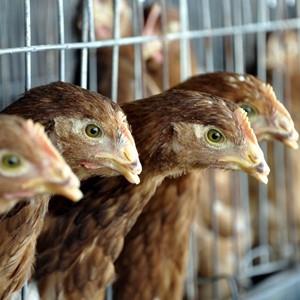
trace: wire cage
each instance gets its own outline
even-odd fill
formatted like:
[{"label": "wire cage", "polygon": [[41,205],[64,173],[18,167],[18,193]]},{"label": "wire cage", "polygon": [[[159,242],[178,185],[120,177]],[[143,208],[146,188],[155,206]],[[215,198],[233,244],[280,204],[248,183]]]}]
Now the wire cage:
[{"label": "wire cage", "polygon": [[[22,93],[32,87],[58,80],[73,82],[97,92],[102,70],[97,69],[97,60],[102,59],[97,54],[97,48],[112,47],[111,99],[119,99],[118,88],[119,55],[122,46],[131,44],[134,48],[134,99],[142,98],[144,94],[143,86],[145,79],[143,53],[145,45],[158,41],[163,47],[163,85],[165,89],[170,86],[168,68],[169,43],[178,41],[180,57],[179,64],[181,81],[191,76],[191,48],[196,59],[197,74],[221,70],[253,74],[273,85],[277,95],[291,111],[296,127],[300,128],[297,106],[297,77],[300,73],[300,0],[165,0],[149,1],[137,0],[127,1],[132,11],[132,34],[122,37],[122,0],[108,1],[112,6],[112,37],[98,40],[95,30],[95,0],[1,0],[0,20],[0,104],[2,109],[12,102]],[[251,194],[252,185],[244,174],[231,174],[229,184],[230,188],[232,231],[226,238],[227,248],[223,248],[222,224],[216,215],[225,209],[220,203],[224,191],[218,187],[216,172],[210,171],[209,208],[210,222],[201,225],[212,237],[210,248],[211,272],[199,273],[198,266],[201,261],[201,245],[197,236],[204,234],[197,221],[191,230],[189,262],[186,279],[186,299],[222,299],[226,298],[267,299],[299,299],[300,291],[297,287],[300,277],[297,273],[299,258],[297,212],[298,191],[296,181],[298,174],[297,155],[277,143],[263,143],[262,146],[274,171],[269,188],[260,184],[255,195]],[[161,35],[143,34],[144,17],[144,7],[155,3],[161,7],[163,23]],[[167,9],[171,5],[177,9],[179,26],[172,32],[167,29]],[[223,257],[232,256],[231,266],[223,266]],[[223,281],[227,284],[228,293],[224,295]],[[112,298],[111,292],[107,292],[107,299]],[[241,241],[241,230],[245,240]],[[234,222],[241,219],[243,223]]]}]

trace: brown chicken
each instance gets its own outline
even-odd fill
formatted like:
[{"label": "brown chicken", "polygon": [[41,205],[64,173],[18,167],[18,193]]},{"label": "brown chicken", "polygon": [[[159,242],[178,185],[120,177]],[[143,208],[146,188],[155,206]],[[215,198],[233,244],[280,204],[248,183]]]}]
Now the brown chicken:
[{"label": "brown chicken", "polygon": [[[81,179],[96,175],[107,176],[116,176],[122,174],[132,183],[139,183],[138,175],[141,171],[141,166],[138,158],[138,154],[124,114],[118,105],[114,104],[104,97],[67,83],[58,82],[32,89],[12,105],[5,109],[6,113],[22,115],[27,118],[31,117],[44,125],[52,140],[71,167]],[[20,207],[14,212],[18,217],[15,224],[12,218],[9,219],[9,230],[16,230],[15,225],[19,234],[18,238],[20,259],[25,255],[26,263],[22,262],[22,269],[18,270],[18,276],[24,277],[22,283],[29,276],[34,257],[34,250],[38,234],[42,230],[44,215],[48,206],[49,197],[44,195],[42,201],[34,201]],[[63,200],[56,204],[53,199],[51,205],[63,209]],[[13,283],[20,289],[20,284],[16,277]],[[20,227],[20,220],[29,220]],[[46,228],[51,221],[47,219],[45,224]],[[23,244],[19,242],[26,237]],[[54,224],[55,230],[60,231]]]},{"label": "brown chicken", "polygon": [[173,90],[156,96],[124,105],[123,108],[132,127],[134,136],[143,166],[140,184],[136,186],[127,184],[122,178],[101,179],[96,177],[83,183],[81,188],[86,195],[79,205],[73,206],[66,211],[50,209],[50,215],[56,226],[48,227],[39,240],[36,278],[38,281],[42,298],[47,299],[99,299],[103,294],[104,288],[115,278],[114,262],[122,249],[124,238],[134,224],[137,218],[157,187],[166,176],[175,176],[194,168],[216,167],[234,169],[242,169],[265,182],[269,170],[244,112],[235,105],[205,94],[177,90]]},{"label": "brown chicken", "polygon": [[122,175],[131,183],[139,183],[139,179],[138,174],[142,171],[134,141],[129,129],[126,117],[118,105],[112,102],[107,98],[94,92],[86,90],[69,83],[59,82],[55,82],[50,84],[32,89],[17,101],[4,110],[5,113],[16,114],[39,122],[44,125],[52,141],[58,148],[72,169],[81,180],[95,175],[108,176]]},{"label": "brown chicken", "polygon": [[[201,187],[199,180],[200,176],[199,171],[175,179],[166,179],[151,199],[134,227],[125,240],[125,247],[117,262],[118,278],[116,285],[117,299],[151,299],[155,298],[164,299],[181,299],[183,294],[183,285],[185,274],[188,249],[188,238],[197,207],[200,206],[199,212],[202,220],[208,217],[204,214],[210,211],[210,205],[209,192],[205,189],[209,184],[208,177],[201,179]],[[236,103],[246,111],[259,139],[271,138],[280,140],[288,145],[296,147],[298,136],[289,113],[277,99],[271,87],[250,75],[243,75],[232,73],[218,72],[193,77],[176,87],[188,90],[199,90],[227,98]],[[224,219],[222,214],[218,218],[220,230],[233,230],[232,219]],[[194,198],[190,195],[200,195],[201,190],[201,198]],[[243,236],[241,247],[246,244]],[[203,251],[203,245],[199,244],[200,251]],[[210,229],[212,224],[208,219]],[[231,220],[230,224],[225,223]]]},{"label": "brown chicken", "polygon": [[[172,86],[180,82],[180,43],[177,41],[168,42],[168,61],[164,63],[163,50],[163,46],[161,41],[154,41],[149,43],[144,44],[142,50],[143,78],[143,91],[145,97],[160,93],[163,89],[163,63],[168,64],[168,85]],[[135,97],[135,73],[134,46],[129,45],[119,47],[118,86],[118,103],[131,102]],[[112,1],[106,1],[104,6],[101,0],[94,0],[95,28],[96,38],[101,40],[112,37]],[[98,59],[97,64],[99,80],[98,85],[98,91],[107,96],[111,96],[112,90],[112,48],[100,48],[98,51]],[[145,21],[142,35],[162,35],[163,33],[161,18],[161,9],[159,5],[155,4],[144,9],[144,17]],[[121,1],[122,12],[120,17],[121,27],[121,37],[132,36],[132,11],[126,0]],[[175,7],[167,7],[166,16],[167,20],[167,24],[166,32],[171,33],[178,32],[180,29],[179,12]],[[196,74],[196,69],[197,63],[195,55],[191,48],[190,53],[191,61],[190,65],[192,74]]]},{"label": "brown chicken", "polygon": [[0,114],[0,230],[1,238],[0,261],[0,299],[9,299],[12,293],[20,289],[29,277],[31,270],[31,253],[34,253],[35,244],[33,241],[38,233],[36,229],[41,222],[46,211],[46,203],[47,194],[60,194],[74,201],[79,200],[82,196],[79,186],[80,182],[51,143],[40,124],[35,124],[30,120],[25,120],[19,117]]},{"label": "brown chicken", "polygon": [[[159,88],[163,90],[163,64],[167,65],[168,71],[168,86],[173,87],[181,82],[180,69],[180,41],[176,40],[167,43],[167,57],[164,57],[163,44],[159,41],[155,41],[144,46],[144,56],[146,63],[146,68],[147,72],[151,77]],[[145,23],[144,28],[144,35],[162,35],[164,31],[162,19],[162,9],[157,3],[147,7],[144,10]],[[166,15],[166,24],[165,33],[175,33],[180,32],[181,28],[180,18],[178,9],[173,6],[167,6]],[[190,68],[190,75],[195,75],[197,72],[197,58],[190,44],[189,47],[189,56],[190,60],[188,63],[188,68]]]},{"label": "brown chicken", "polygon": [[[270,186],[269,191],[269,214],[268,218],[269,228],[269,242],[273,253],[276,253],[276,258],[288,255],[292,255],[293,260],[295,256],[293,251],[288,251],[293,243],[293,249],[297,249],[297,254],[299,254],[300,234],[300,213],[299,190],[300,171],[299,152],[295,151],[285,151],[285,158],[286,166],[284,172],[286,178],[286,192],[282,189],[278,189],[279,184]],[[283,80],[284,88],[284,95],[286,95],[287,103],[297,127],[300,127],[300,107],[299,103],[300,91],[299,81],[300,77],[299,65],[300,59],[299,39],[298,32],[290,30],[277,33],[272,33],[269,37],[267,47],[267,63],[270,80],[274,74],[279,74]],[[287,220],[288,225],[283,220]]]}]

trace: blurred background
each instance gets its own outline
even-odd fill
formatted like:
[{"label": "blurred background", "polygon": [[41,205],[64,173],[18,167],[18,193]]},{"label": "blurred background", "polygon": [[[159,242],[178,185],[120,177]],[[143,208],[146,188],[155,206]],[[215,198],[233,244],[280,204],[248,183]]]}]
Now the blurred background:
[{"label": "blurred background", "polygon": [[[131,80],[125,88],[134,100],[173,85],[193,74],[222,70],[253,74],[273,85],[277,96],[288,108],[295,122],[296,129],[300,129],[300,0],[163,0],[153,1],[131,0],[0,0],[0,105],[3,109],[27,89],[56,80],[62,80],[75,83],[92,90],[97,90],[109,96],[114,100],[125,97],[122,91],[122,57],[131,62],[133,67]],[[241,174],[224,175],[219,172],[207,172],[207,183],[203,187],[203,203],[191,232],[190,245],[190,256],[186,279],[186,299],[300,299],[299,243],[300,239],[300,172],[299,151],[291,151],[276,143],[262,144],[272,170],[269,186],[259,185]],[[148,21],[154,7],[161,13],[159,26],[151,28]],[[159,67],[163,74],[147,87],[149,70],[154,72]]]}]

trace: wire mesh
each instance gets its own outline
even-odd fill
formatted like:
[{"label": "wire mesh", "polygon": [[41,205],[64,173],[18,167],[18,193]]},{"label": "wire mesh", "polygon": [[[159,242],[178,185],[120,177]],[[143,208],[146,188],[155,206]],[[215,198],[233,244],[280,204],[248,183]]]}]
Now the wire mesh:
[{"label": "wire mesh", "polygon": [[[0,101],[2,109],[16,99],[18,95],[34,86],[57,80],[75,82],[86,88],[97,90],[98,81],[101,76],[101,70],[97,70],[97,60],[103,59],[97,55],[97,49],[111,47],[113,52],[111,84],[112,88],[111,97],[115,102],[118,97],[120,47],[131,44],[134,48],[134,94],[136,99],[143,97],[145,81],[144,74],[143,48],[150,42],[158,41],[162,42],[164,62],[169,61],[169,42],[180,41],[180,76],[182,81],[191,74],[190,44],[196,53],[198,73],[219,70],[254,73],[263,80],[272,82],[278,96],[291,108],[291,96],[289,92],[292,88],[288,75],[290,66],[272,68],[268,66],[268,46],[269,36],[276,36],[280,40],[286,32],[297,32],[298,55],[300,43],[300,1],[285,0],[200,0],[156,1],[162,11],[162,35],[143,35],[143,5],[155,2],[137,0],[128,2],[132,10],[132,35],[122,36],[121,0],[112,1],[112,36],[102,40],[97,39],[95,35],[95,4],[93,0],[71,1],[56,0],[56,4],[50,0],[1,0],[2,8],[0,12]],[[220,196],[214,184],[215,173],[211,172],[211,213],[213,217],[212,228],[214,236],[213,257],[213,272],[210,276],[197,278],[198,254],[195,233],[191,233],[190,247],[191,251],[186,287],[188,299],[198,299],[198,285],[211,283],[212,299],[221,299],[218,281],[224,277],[228,278],[232,297],[236,299],[254,285],[253,279],[285,269],[293,263],[297,263],[299,256],[298,244],[299,240],[296,221],[293,215],[293,205],[299,199],[290,191],[295,188],[292,184],[288,172],[292,167],[290,153],[284,149],[282,145],[263,143],[263,149],[274,162],[275,207],[282,213],[276,223],[278,228],[274,245],[270,241],[270,214],[268,189],[260,184],[258,193],[259,207],[256,217],[258,223],[257,242],[253,244],[253,231],[248,177],[241,175],[231,175],[233,220],[238,219],[241,210],[244,214],[249,238],[243,255],[239,254],[240,242],[235,222],[231,242],[234,246],[235,271],[224,275],[219,264],[219,226],[215,213],[215,205]],[[168,32],[167,9],[171,4],[178,8],[180,20],[180,26],[176,32]],[[169,65],[163,63],[163,88],[169,87]],[[109,290],[108,298],[114,297]],[[23,300],[27,297],[24,289]]]}]

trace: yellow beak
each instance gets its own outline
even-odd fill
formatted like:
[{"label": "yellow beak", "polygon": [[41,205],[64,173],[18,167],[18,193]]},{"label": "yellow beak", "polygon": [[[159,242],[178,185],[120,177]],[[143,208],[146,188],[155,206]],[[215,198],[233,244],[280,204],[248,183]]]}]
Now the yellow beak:
[{"label": "yellow beak", "polygon": [[222,161],[235,165],[237,169],[241,170],[252,176],[266,185],[268,182],[268,176],[270,172],[270,168],[265,160],[264,155],[261,149],[258,144],[249,142],[246,146],[244,152],[239,156],[231,156],[225,157]]},{"label": "yellow beak", "polygon": [[123,147],[119,150],[117,154],[109,153],[102,153],[98,155],[98,157],[105,160],[103,163],[104,166],[116,171],[122,175],[131,183],[136,184],[140,184],[140,179],[138,175],[142,172],[142,168],[137,151],[135,145],[130,144]]},{"label": "yellow beak", "polygon": [[72,171],[68,165],[63,161],[59,161],[57,165],[46,169],[45,174],[37,178],[30,180],[23,184],[22,188],[26,189],[30,189],[35,191],[35,193],[46,193],[60,195],[65,197],[75,202],[80,200],[83,196],[83,195],[79,188],[80,186],[80,181]]}]

